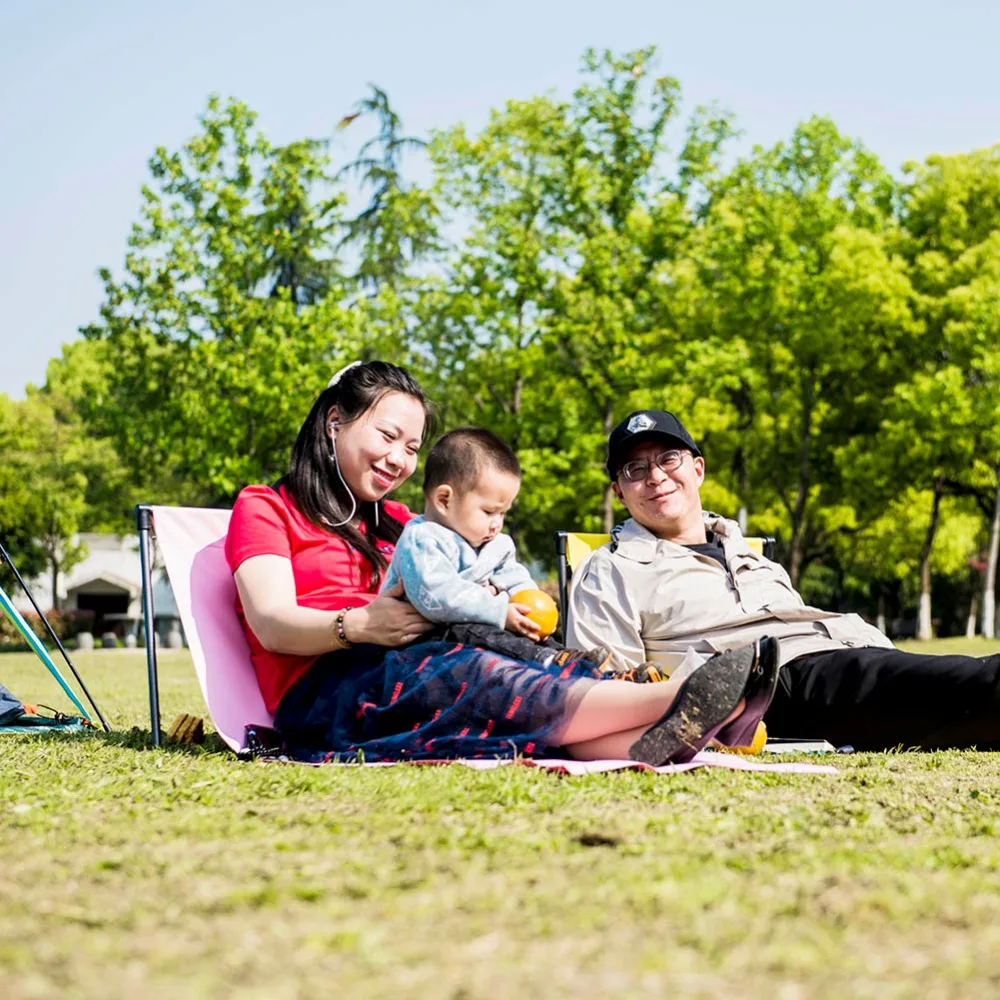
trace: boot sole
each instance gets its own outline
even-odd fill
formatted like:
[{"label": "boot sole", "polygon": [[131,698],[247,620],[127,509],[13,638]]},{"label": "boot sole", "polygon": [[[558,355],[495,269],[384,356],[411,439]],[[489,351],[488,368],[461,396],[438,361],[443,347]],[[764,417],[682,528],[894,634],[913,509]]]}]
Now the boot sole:
[{"label": "boot sole", "polygon": [[752,646],[738,652],[735,659],[722,657],[709,660],[685,682],[667,713],[629,747],[630,759],[655,766],[688,760],[707,744],[738,705],[756,661],[756,651]]},{"label": "boot sole", "polygon": [[780,671],[777,642],[771,638],[763,638],[758,645],[759,653],[754,673],[759,677],[755,685],[753,675],[749,686],[754,686],[756,690],[744,694],[746,701],[746,709],[738,718],[718,732],[716,739],[726,747],[743,747],[752,744],[758,724],[763,718],[774,696],[780,676]]}]

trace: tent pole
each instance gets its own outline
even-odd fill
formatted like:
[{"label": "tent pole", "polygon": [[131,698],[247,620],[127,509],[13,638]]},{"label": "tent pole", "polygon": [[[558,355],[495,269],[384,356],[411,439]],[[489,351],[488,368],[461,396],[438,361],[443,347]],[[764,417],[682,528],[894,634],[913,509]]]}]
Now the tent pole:
[{"label": "tent pole", "polygon": [[160,719],[157,665],[155,643],[154,613],[152,591],[151,534],[153,525],[152,510],[148,505],[137,505],[136,512],[139,535],[142,582],[142,598],[149,695],[152,744],[158,748],[162,743]]},{"label": "tent pole", "polygon": [[10,567],[17,581],[28,598],[35,611],[44,624],[49,635],[57,647],[98,718],[105,731],[110,732],[110,726],[95,701],[77,669],[70,659],[64,646],[48,620],[39,607],[34,597],[18,570],[6,548],[0,542],[0,559]]},{"label": "tent pole", "polygon": [[87,722],[92,723],[90,715],[60,672],[46,649],[34,631],[25,620],[1,586],[0,589],[0,610],[4,611],[13,622],[27,643],[54,677],[69,699]]}]

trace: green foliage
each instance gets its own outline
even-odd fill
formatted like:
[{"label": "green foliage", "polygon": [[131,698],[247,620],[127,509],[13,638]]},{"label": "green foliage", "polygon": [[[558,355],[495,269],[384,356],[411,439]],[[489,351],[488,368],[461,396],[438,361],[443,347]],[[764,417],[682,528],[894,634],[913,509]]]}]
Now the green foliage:
[{"label": "green foliage", "polygon": [[348,224],[342,244],[353,245],[360,258],[354,278],[365,291],[376,292],[386,287],[394,289],[406,281],[408,268],[437,248],[437,209],[433,198],[426,192],[405,182],[402,171],[404,154],[408,151],[422,150],[427,146],[425,140],[404,135],[402,122],[392,107],[385,91],[372,85],[370,95],[358,102],[354,113],[341,121],[343,127],[362,115],[374,116],[378,125],[378,134],[361,145],[356,158],[340,170],[340,177],[357,178],[370,193],[370,201]]},{"label": "green foliage", "polygon": [[447,405],[448,422],[483,422],[509,437],[523,457],[526,471],[520,509],[512,520],[518,537],[533,553],[549,555],[551,530],[560,525],[611,527],[611,492],[602,468],[605,436],[615,421],[643,396],[655,397],[676,335],[671,317],[670,268],[682,259],[694,229],[697,188],[717,167],[720,146],[732,131],[725,115],[702,109],[687,123],[680,151],[668,159],[667,137],[678,116],[679,84],[670,77],[655,77],[652,49],[624,54],[587,52],[582,82],[569,102],[548,98],[511,102],[474,138],[462,126],[437,136],[432,149],[441,197],[467,229],[461,244],[446,255],[441,279],[427,289],[425,334]]},{"label": "green foliage", "polygon": [[731,466],[735,488],[750,512],[750,524],[782,536],[794,581],[812,558],[829,552],[843,492],[834,458],[836,449],[877,429],[883,398],[906,368],[917,329],[910,310],[912,294],[902,260],[892,254],[892,183],[870,152],[844,137],[825,119],[812,119],[797,128],[790,141],[766,150],[759,148],[715,184],[699,245],[699,276],[708,294],[690,320],[691,340],[703,357],[692,371],[703,394],[717,399],[733,415],[711,440],[713,454]]},{"label": "green foliage", "polygon": [[[36,436],[55,456],[36,473],[65,486],[53,524],[115,527],[136,500],[226,504],[245,483],[279,478],[302,417],[331,370],[355,358],[383,357],[410,366],[436,399],[443,426],[488,425],[515,445],[526,475],[509,527],[527,556],[549,561],[554,528],[607,529],[617,513],[602,465],[607,430],[630,409],[651,405],[678,411],[706,450],[705,506],[779,538],[779,556],[817,598],[858,601],[889,591],[911,601],[931,571],[966,588],[969,562],[985,551],[1000,470],[1000,147],[910,165],[898,184],[867,149],[821,117],[802,122],[786,140],[727,164],[724,147],[736,130],[730,114],[709,106],[683,117],[679,81],[658,73],[652,48],[629,52],[588,51],[574,93],[507,102],[476,134],[459,124],[424,139],[408,136],[386,93],[375,86],[341,122],[345,138],[370,122],[375,129],[343,163],[335,164],[329,139],[271,145],[244,104],[211,98],[197,133],[178,151],[156,150],[121,273],[105,269],[102,318],[51,367],[45,392],[29,401],[52,411],[52,426],[35,413]],[[17,472],[0,471],[0,503],[30,562],[43,513]],[[428,189],[406,181],[404,152],[426,149],[434,173]],[[85,426],[91,452],[51,436]],[[0,446],[9,450],[14,413],[0,406]],[[419,507],[418,476],[399,495]],[[346,215],[347,193],[363,195],[361,211]]]},{"label": "green foliage", "polygon": [[[45,620],[62,642],[67,643],[84,631],[92,631],[95,618],[94,611],[61,611],[47,610],[45,614]],[[6,652],[13,649],[28,650],[29,648],[13,621],[4,614],[0,614],[0,650]],[[51,643],[50,636],[45,624],[37,613],[25,612],[23,617],[35,635],[47,645]]]},{"label": "green foliage", "polygon": [[[931,338],[924,365],[916,373],[911,387],[899,387],[896,395],[920,406],[918,435],[928,440],[929,448],[934,486],[938,492],[974,497],[991,523],[983,583],[985,632],[992,637],[1000,521],[1000,366],[1000,150],[999,146],[962,155],[930,158],[924,165],[910,165],[903,209],[904,238],[902,242],[919,296],[919,306]],[[925,555],[929,556],[934,537],[930,530]],[[930,584],[925,570],[924,591]],[[977,543],[969,555],[979,553]]]},{"label": "green foliage", "polygon": [[[50,386],[44,391],[30,389],[27,400],[16,402],[0,396],[0,451],[4,454],[0,479],[0,507],[3,513],[4,542],[23,577],[32,577],[47,569],[52,583],[52,600],[56,603],[56,576],[69,570],[86,556],[86,547],[76,537],[81,530],[122,530],[127,523],[121,501],[127,490],[125,474],[110,440],[94,437],[75,407],[60,361],[50,363]],[[81,343],[66,349],[64,357],[84,360],[90,345]],[[85,363],[79,373],[82,382],[88,377]]]},{"label": "green foliage", "polygon": [[[4,394],[0,394],[0,488],[0,510],[2,514],[2,542],[23,575],[34,576],[45,567],[45,553],[40,541],[43,528],[41,510],[31,479],[30,447],[22,420],[22,404],[14,401]],[[5,565],[0,570],[0,582],[8,587],[14,578]]]},{"label": "green foliage", "polygon": [[274,148],[255,126],[255,117],[243,104],[212,99],[201,121],[203,130],[175,154],[160,148],[149,163],[155,185],[144,188],[141,213],[130,237],[123,278],[104,270],[105,298],[101,321],[84,332],[104,345],[110,362],[106,398],[92,416],[97,427],[114,437],[134,473],[134,483],[164,501],[200,503],[230,500],[246,482],[276,478],[285,471],[289,449],[304,411],[325,380],[324,373],[363,341],[357,315],[345,312],[337,303],[338,272],[330,248],[338,222],[341,197],[334,192],[320,143],[309,139]]}]

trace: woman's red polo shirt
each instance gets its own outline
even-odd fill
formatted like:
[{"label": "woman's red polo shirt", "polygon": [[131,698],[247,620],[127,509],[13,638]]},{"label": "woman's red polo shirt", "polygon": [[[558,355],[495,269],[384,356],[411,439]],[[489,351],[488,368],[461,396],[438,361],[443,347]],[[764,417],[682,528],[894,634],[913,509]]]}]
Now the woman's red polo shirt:
[{"label": "woman's red polo shirt", "polygon": [[[300,606],[329,611],[366,604],[378,594],[372,583],[373,565],[343,540],[318,528],[305,518],[283,485],[277,492],[267,486],[255,485],[243,489],[235,502],[224,550],[230,569],[234,573],[245,560],[258,555],[275,555],[290,559],[294,575],[297,601]],[[251,649],[251,657],[266,707],[273,714],[287,691],[306,674],[318,657],[270,652],[262,646],[247,624],[241,601],[237,594],[236,609]],[[384,512],[404,524],[413,516],[405,505],[386,500],[382,506]],[[394,549],[393,543],[378,541],[378,549],[390,560]]]}]

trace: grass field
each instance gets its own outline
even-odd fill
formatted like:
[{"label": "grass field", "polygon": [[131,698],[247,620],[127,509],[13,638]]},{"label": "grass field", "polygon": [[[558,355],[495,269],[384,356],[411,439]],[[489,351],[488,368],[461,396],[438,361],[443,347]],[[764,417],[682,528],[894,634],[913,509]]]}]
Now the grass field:
[{"label": "grass field", "polygon": [[[995,995],[1000,983],[1000,755],[968,753],[860,755],[834,758],[838,777],[756,775],[700,771],[672,778],[626,773],[571,779],[514,767],[481,774],[457,767],[372,769],[245,764],[214,748],[149,750],[144,661],[140,654],[122,651],[79,656],[79,667],[117,730],[111,737],[0,739],[0,995],[9,1000],[58,997],[453,998],[710,997],[720,993],[772,1000],[819,997],[941,998]],[[204,712],[186,652],[161,655],[163,717]],[[27,700],[67,705],[38,663],[25,654],[0,655],[0,680]]]}]

